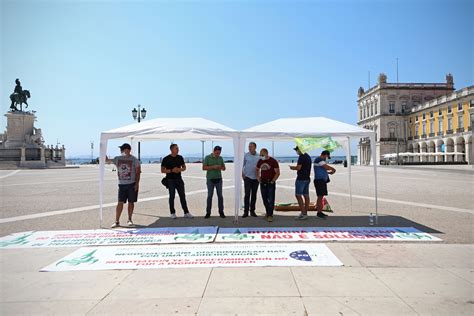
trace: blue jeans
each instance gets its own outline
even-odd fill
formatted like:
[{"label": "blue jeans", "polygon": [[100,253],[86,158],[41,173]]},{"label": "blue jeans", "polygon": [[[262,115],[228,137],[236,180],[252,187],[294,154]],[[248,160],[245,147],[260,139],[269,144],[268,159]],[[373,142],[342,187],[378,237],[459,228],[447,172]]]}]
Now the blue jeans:
[{"label": "blue jeans", "polygon": [[214,190],[215,187],[217,193],[218,199],[218,207],[219,213],[223,213],[224,211],[224,204],[222,192],[222,184],[223,182],[221,178],[219,182],[212,182],[217,180],[218,179],[214,180],[207,179],[207,188],[208,192],[207,199],[206,213],[210,215],[212,207],[212,202]]},{"label": "blue jeans", "polygon": [[295,195],[309,195],[309,190],[310,180],[296,180],[295,183]]},{"label": "blue jeans", "polygon": [[267,216],[273,216],[274,205],[275,203],[275,197],[276,185],[274,182],[273,184],[269,183],[261,183],[260,188],[261,188],[261,192],[263,203],[265,207]]}]

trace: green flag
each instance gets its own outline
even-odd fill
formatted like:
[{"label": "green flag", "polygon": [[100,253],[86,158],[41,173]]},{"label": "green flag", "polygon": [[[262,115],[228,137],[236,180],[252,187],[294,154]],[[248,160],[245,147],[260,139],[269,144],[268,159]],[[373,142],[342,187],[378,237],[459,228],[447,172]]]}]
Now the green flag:
[{"label": "green flag", "polygon": [[337,148],[342,146],[330,137],[315,137],[313,138],[295,138],[295,142],[298,147],[302,153],[304,153],[312,150],[318,148],[322,148],[331,152],[333,151]]}]

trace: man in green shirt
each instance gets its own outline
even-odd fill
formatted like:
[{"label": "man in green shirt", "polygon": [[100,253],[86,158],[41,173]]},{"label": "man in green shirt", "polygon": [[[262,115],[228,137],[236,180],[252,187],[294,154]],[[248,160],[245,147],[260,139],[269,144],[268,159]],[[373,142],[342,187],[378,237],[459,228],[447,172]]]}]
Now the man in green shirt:
[{"label": "man in green shirt", "polygon": [[217,193],[218,199],[218,206],[219,214],[221,218],[225,218],[224,211],[224,204],[222,192],[222,176],[221,171],[225,171],[226,169],[223,158],[220,156],[222,148],[219,146],[215,146],[212,154],[206,156],[203,162],[203,168],[206,172],[207,186],[208,193],[207,198],[206,213],[205,218],[209,218],[211,213],[214,188],[215,188]]}]

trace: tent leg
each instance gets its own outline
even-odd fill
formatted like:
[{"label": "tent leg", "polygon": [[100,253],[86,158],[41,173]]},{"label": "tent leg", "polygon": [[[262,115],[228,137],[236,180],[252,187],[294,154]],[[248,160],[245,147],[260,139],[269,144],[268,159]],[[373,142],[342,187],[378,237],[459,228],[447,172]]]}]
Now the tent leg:
[{"label": "tent leg", "polygon": [[370,145],[372,153],[372,159],[374,174],[374,185],[375,205],[375,224],[379,225],[378,224],[378,207],[377,178],[377,169],[376,152],[375,135],[371,135],[370,138]]},{"label": "tent leg", "polygon": [[352,198],[352,188],[351,169],[351,161],[352,159],[351,154],[351,150],[350,137],[347,137],[347,149],[346,158],[348,165],[348,176],[349,186],[350,204],[350,210],[351,214],[353,212],[353,208],[352,203],[353,203]]},{"label": "tent leg", "polygon": [[99,227],[102,228],[103,224],[103,200],[104,182],[106,151],[107,153],[107,139],[101,135],[100,144],[99,166],[99,206],[100,204],[99,213]]}]

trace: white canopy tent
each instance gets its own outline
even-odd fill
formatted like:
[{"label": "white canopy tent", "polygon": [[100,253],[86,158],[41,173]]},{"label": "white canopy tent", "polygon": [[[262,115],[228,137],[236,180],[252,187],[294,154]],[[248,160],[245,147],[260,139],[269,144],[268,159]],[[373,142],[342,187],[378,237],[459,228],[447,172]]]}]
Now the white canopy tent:
[{"label": "white canopy tent", "polygon": [[[291,141],[295,138],[326,137],[330,136],[344,147],[349,167],[349,187],[351,187],[351,167],[350,143],[351,139],[358,139],[362,137],[369,137],[371,141],[372,161],[374,166],[375,188],[375,211],[378,216],[377,197],[377,187],[375,145],[375,132],[355,126],[322,117],[310,117],[306,118],[289,118],[276,120],[241,131],[237,131],[215,122],[201,118],[163,118],[150,120],[107,131],[101,133],[100,146],[100,183],[99,187],[100,203],[100,222],[102,227],[103,183],[108,139],[126,138],[131,141],[152,140],[233,140],[234,148],[234,167],[235,201],[234,205],[235,215],[237,221],[241,205],[241,173],[245,143],[247,139],[260,139],[286,141]],[[351,208],[352,206],[352,193],[351,195]]]},{"label": "white canopy tent", "polygon": [[351,139],[357,139],[366,137],[370,138],[372,157],[372,161],[374,169],[374,186],[375,204],[376,222],[378,222],[377,180],[377,170],[375,144],[375,132],[367,129],[322,117],[308,117],[304,118],[286,118],[276,120],[246,129],[242,132],[241,141],[245,143],[244,137],[255,139],[267,139],[285,141],[290,141],[296,138],[330,137],[343,146],[348,164],[349,189],[350,197],[350,205],[352,211],[351,169],[351,149],[350,147]]},{"label": "white canopy tent", "polygon": [[[101,133],[100,144],[100,182],[99,186],[100,204],[100,223],[102,227],[103,195],[103,187],[105,164],[105,159],[107,151],[107,144],[109,139],[114,139],[125,138],[131,141],[154,140],[197,140],[201,141],[210,140],[229,140],[238,139],[239,132],[216,122],[201,118],[160,118],[145,121],[141,123],[137,123],[114,129],[107,131]],[[240,188],[235,187],[238,192],[240,197]]]}]

